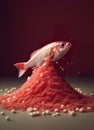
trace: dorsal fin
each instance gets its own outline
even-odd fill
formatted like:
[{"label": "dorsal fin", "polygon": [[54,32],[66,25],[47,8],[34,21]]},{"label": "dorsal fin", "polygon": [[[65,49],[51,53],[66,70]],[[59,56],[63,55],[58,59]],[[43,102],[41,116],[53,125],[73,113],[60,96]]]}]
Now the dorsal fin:
[{"label": "dorsal fin", "polygon": [[31,53],[30,58],[37,53],[40,49],[36,50],[35,51]]}]

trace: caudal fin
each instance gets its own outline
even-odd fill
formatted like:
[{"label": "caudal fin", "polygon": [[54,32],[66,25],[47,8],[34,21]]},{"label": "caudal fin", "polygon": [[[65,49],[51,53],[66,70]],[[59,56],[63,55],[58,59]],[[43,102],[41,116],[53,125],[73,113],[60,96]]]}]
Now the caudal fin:
[{"label": "caudal fin", "polygon": [[19,69],[19,77],[18,75],[19,79],[26,71],[25,67],[24,66],[24,62],[20,63],[13,64],[15,65],[13,66],[17,66],[15,67]]}]

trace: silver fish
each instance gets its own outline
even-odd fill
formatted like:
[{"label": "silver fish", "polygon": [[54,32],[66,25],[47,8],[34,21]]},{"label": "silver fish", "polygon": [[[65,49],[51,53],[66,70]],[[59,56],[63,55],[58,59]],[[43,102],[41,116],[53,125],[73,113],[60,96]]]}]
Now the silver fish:
[{"label": "silver fish", "polygon": [[53,42],[49,44],[48,44],[41,48],[35,51],[31,54],[30,58],[27,62],[23,62],[14,64],[14,66],[16,66],[19,70],[19,77],[21,77],[27,70],[27,69],[35,67],[39,67],[41,65],[46,61],[48,60],[49,61],[55,62],[61,58],[68,52],[71,47],[72,44],[70,42],[62,41],[56,41],[58,42]]}]

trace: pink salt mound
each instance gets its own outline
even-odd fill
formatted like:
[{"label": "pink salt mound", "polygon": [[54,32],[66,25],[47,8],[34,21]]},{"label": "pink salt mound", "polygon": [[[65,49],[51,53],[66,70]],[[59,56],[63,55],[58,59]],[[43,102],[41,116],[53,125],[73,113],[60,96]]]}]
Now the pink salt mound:
[{"label": "pink salt mound", "polygon": [[[94,111],[94,97],[84,96],[86,95],[81,94],[75,90],[63,79],[62,79],[57,70],[54,63],[46,62],[32,72],[33,73],[29,79],[21,86],[21,88],[10,94],[5,95],[0,97],[0,106],[4,108],[9,110],[14,109],[25,110],[29,107],[35,107],[39,109],[40,111],[45,110],[47,109],[52,111],[56,108],[60,111],[61,111],[66,108],[68,110],[76,110],[76,108],[83,108],[85,112],[92,111]],[[64,107],[61,107],[62,104],[64,104]]]}]

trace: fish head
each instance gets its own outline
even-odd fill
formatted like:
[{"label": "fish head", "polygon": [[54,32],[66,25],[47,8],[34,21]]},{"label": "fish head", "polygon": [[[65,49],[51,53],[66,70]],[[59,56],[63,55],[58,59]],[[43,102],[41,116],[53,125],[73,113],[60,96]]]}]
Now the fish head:
[{"label": "fish head", "polygon": [[53,50],[55,53],[55,57],[53,58],[59,59],[65,55],[70,49],[72,45],[70,42],[63,41],[59,41],[57,42],[56,43],[56,44]]},{"label": "fish head", "polygon": [[59,52],[66,54],[70,49],[72,45],[70,42],[62,41],[64,42],[59,42]]}]

